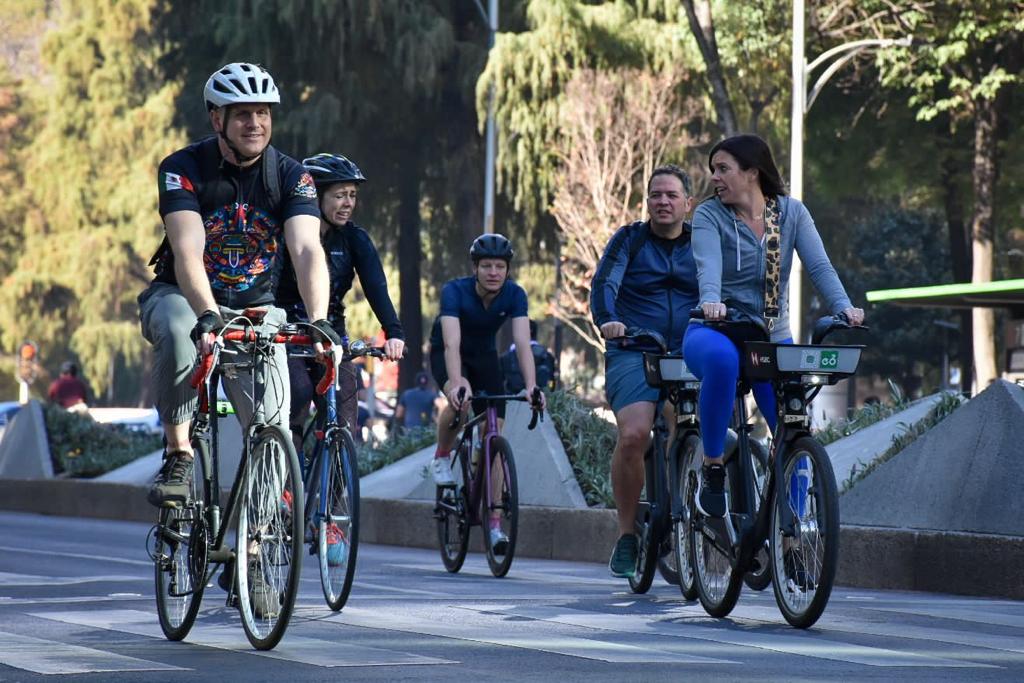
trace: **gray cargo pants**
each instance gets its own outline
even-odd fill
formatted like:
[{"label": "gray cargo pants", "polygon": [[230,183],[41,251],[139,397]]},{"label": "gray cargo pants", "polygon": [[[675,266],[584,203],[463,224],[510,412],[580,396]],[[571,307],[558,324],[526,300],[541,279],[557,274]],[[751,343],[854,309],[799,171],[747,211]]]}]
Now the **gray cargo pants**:
[{"label": "gray cargo pants", "polygon": [[[190,421],[197,404],[197,394],[189,382],[197,357],[195,345],[189,336],[197,318],[178,286],[154,281],[138,298],[142,335],[152,344],[154,352],[153,382],[155,387],[156,407],[164,425],[179,424]],[[287,430],[290,402],[286,349],[283,344],[277,344],[264,372],[266,381],[263,390],[263,414],[267,423],[280,425]],[[223,385],[243,428],[250,422],[253,414],[253,385],[251,372],[239,372],[235,378],[223,377]],[[268,306],[263,326],[276,329],[286,322],[286,313],[278,307]],[[228,321],[242,311],[221,306],[220,313]]]}]

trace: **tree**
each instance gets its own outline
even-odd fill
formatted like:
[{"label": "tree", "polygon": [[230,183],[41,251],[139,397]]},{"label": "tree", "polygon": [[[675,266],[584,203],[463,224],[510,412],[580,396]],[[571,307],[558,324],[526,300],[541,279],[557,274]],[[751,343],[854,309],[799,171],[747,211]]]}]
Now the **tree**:
[{"label": "tree", "polygon": [[[951,126],[971,126],[973,130],[973,157],[971,163],[973,206],[971,217],[971,282],[991,282],[994,268],[995,194],[1002,156],[1000,151],[1009,95],[1021,85],[1021,65],[1024,60],[1024,3],[1016,1],[980,0],[958,3],[936,3],[928,6],[910,5],[897,15],[889,4],[879,1],[864,4],[863,12],[878,11],[907,26],[916,38],[913,46],[880,54],[880,60],[887,85],[908,89],[919,120],[928,121],[947,115]],[[980,391],[997,376],[995,353],[995,319],[993,309],[977,308],[973,311],[973,340],[976,386]]]},{"label": "tree", "polygon": [[26,215],[16,271],[5,280],[5,291],[14,296],[0,307],[0,325],[4,330],[3,344],[10,349],[28,329],[40,341],[49,365],[55,365],[74,352],[95,392],[112,399],[118,367],[128,367],[136,377],[142,361],[143,341],[138,331],[135,297],[149,279],[145,264],[159,239],[159,224],[153,209],[155,201],[154,171],[160,159],[184,141],[171,120],[178,84],[157,66],[167,47],[152,36],[163,5],[155,0],[103,0],[102,2],[62,2],[55,27],[46,34],[41,55],[46,74],[39,85],[25,89],[38,112],[39,130],[25,150],[21,172],[41,181],[23,184],[28,204],[39,209]]},{"label": "tree", "polygon": [[679,96],[684,78],[681,69],[668,67],[659,75],[634,69],[600,72],[585,70],[576,73],[568,85],[561,111],[561,135],[554,151],[558,158],[557,185],[551,211],[559,225],[563,242],[561,262],[562,285],[552,312],[592,346],[603,350],[602,338],[589,312],[590,284],[606,245],[616,228],[643,215],[644,184],[654,168],[671,155],[680,155],[691,141],[684,128],[695,114],[693,104],[686,105]]}]

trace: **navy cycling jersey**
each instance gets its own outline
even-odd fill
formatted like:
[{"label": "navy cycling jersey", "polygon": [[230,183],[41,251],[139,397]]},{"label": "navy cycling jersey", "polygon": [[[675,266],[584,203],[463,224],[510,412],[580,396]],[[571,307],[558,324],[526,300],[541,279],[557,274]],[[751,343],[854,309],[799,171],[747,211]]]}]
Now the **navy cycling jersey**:
[{"label": "navy cycling jersey", "polygon": [[[367,231],[350,221],[343,226],[331,226],[321,239],[327,259],[330,282],[330,292],[328,310],[328,320],[341,335],[345,334],[343,299],[352,288],[354,277],[358,275],[361,287],[387,338],[403,339],[403,330],[388,291],[386,279],[379,255]],[[308,316],[300,296],[291,259],[285,259],[284,270],[277,293],[277,304],[286,310],[290,321],[308,321]]]},{"label": "navy cycling jersey", "polygon": [[[194,211],[200,215],[207,233],[203,260],[214,298],[221,305],[236,308],[273,303],[283,259],[284,221],[298,215],[320,216],[313,179],[299,163],[281,153],[277,153],[282,200],[273,207],[261,177],[262,165],[259,161],[242,169],[221,158],[216,137],[210,137],[167,156],[158,167],[160,217],[176,211]],[[155,281],[177,284],[173,263],[173,253],[168,249],[158,261]],[[210,177],[209,169],[202,168],[205,159],[219,160],[209,186],[199,190],[204,175]]]},{"label": "navy cycling jersey", "polygon": [[681,347],[691,308],[698,306],[699,294],[696,267],[691,246],[689,225],[685,225],[682,235],[673,240],[666,240],[655,235],[645,221],[622,226],[611,238],[599,263],[592,283],[591,308],[595,322],[599,327],[608,322],[620,322],[627,326],[655,330],[663,336],[670,350],[678,351]]},{"label": "navy cycling jersey", "polygon": [[528,316],[528,302],[525,290],[512,280],[506,280],[498,294],[486,309],[476,290],[476,279],[473,275],[448,281],[442,289],[440,312],[433,325],[430,341],[433,348],[442,350],[444,346],[440,320],[444,316],[458,317],[460,324],[461,339],[460,352],[464,356],[488,353],[496,354],[496,333],[508,319]]}]

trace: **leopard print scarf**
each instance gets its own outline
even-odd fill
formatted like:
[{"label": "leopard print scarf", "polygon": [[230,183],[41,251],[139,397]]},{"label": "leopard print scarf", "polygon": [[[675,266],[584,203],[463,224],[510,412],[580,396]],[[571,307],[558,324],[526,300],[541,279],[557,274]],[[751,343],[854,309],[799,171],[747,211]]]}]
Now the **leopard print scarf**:
[{"label": "leopard print scarf", "polygon": [[764,317],[770,329],[774,329],[775,324],[780,314],[781,250],[780,221],[779,201],[773,197],[766,201],[764,215],[766,258],[765,297]]}]

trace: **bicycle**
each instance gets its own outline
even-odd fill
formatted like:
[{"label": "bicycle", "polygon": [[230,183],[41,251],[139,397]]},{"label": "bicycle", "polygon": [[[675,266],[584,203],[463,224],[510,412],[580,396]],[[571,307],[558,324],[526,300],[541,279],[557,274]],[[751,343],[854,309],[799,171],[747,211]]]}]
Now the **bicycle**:
[{"label": "bicycle", "polygon": [[[276,343],[314,343],[311,338],[282,332],[262,323],[267,309],[248,309],[229,323],[214,339],[212,352],[200,358],[190,381],[199,398],[189,434],[193,452],[193,474],[186,500],[177,506],[162,508],[147,545],[154,563],[158,613],[161,627],[168,640],[181,640],[189,633],[197,616],[204,590],[218,565],[234,565],[225,605],[238,607],[247,638],[255,649],[270,650],[279,642],[288,625],[294,605],[301,569],[302,517],[291,512],[294,501],[302,500],[301,472],[291,438],[283,427],[267,423],[262,402],[267,381],[283,381],[267,374],[267,359]],[[251,422],[243,427],[243,451],[226,504],[222,512],[219,474],[217,387],[221,376],[234,376],[240,371],[251,371],[254,410]],[[231,546],[227,536],[234,521],[236,545]],[[232,361],[223,360],[225,356],[236,356]]]},{"label": "bicycle", "polygon": [[[338,365],[326,363],[324,375],[318,383],[317,393],[325,398],[317,404],[320,409],[307,426],[300,443],[305,444],[310,436],[315,436],[315,443],[309,457],[304,453],[300,460],[306,497],[304,506],[305,530],[304,540],[310,543],[309,554],[317,556],[323,594],[328,607],[335,612],[341,610],[347,601],[354,577],[359,537],[359,478],[357,453],[349,424],[340,424],[336,401]],[[342,362],[365,356],[385,358],[384,350],[356,340],[343,351]],[[313,357],[305,350],[292,349],[289,356],[307,358]]]},{"label": "bicycle", "polygon": [[[537,405],[540,388],[530,397],[515,395],[474,395],[471,400],[486,407],[466,422],[456,446],[452,464],[454,485],[437,486],[434,511],[442,561],[448,572],[457,573],[463,565],[468,549],[470,531],[473,526],[481,525],[488,564],[492,575],[499,578],[506,575],[513,561],[518,532],[518,485],[514,457],[510,445],[498,430],[497,403],[511,401],[529,402],[533,410],[528,428],[532,430],[543,416]],[[503,546],[492,544],[489,525],[492,511],[499,511],[500,528],[507,540]],[[462,418],[458,411],[449,428],[456,429]],[[483,431],[478,441],[474,443],[473,434],[479,424]],[[494,495],[494,488],[500,488],[500,494]]]},{"label": "bicycle", "polygon": [[668,352],[663,337],[658,333],[647,329],[628,328],[622,338],[623,348],[633,347],[642,351],[646,384],[661,389],[661,399],[668,400],[672,407],[673,425],[671,434],[663,411],[657,409],[653,426],[653,437],[644,457],[645,483],[643,496],[639,502],[634,527],[639,543],[637,570],[628,580],[631,590],[636,593],[646,593],[652,585],[656,567],[668,583],[679,586],[684,597],[690,601],[696,598],[692,574],[686,552],[685,536],[679,536],[680,522],[685,516],[686,485],[691,479],[686,473],[693,465],[700,445],[697,400],[700,382],[687,368],[681,354]]},{"label": "bicycle", "polygon": [[[699,599],[706,612],[713,617],[725,617],[734,608],[742,588],[742,580],[766,540],[775,599],[783,616],[794,627],[807,628],[814,624],[825,609],[832,589],[838,561],[839,527],[838,492],[828,453],[811,434],[808,407],[821,388],[855,374],[863,346],[820,344],[833,330],[854,328],[845,319],[838,316],[819,319],[810,345],[778,344],[765,341],[746,341],[741,352],[744,363],[736,393],[736,409],[740,426],[737,448],[740,457],[726,461],[726,486],[729,512],[723,519],[702,516],[690,495],[688,540]],[[774,387],[779,411],[761,490],[757,490],[744,397],[753,380],[770,380]],[[708,324],[724,329],[737,323],[728,321]],[[691,318],[703,318],[702,309],[694,309]]]}]

